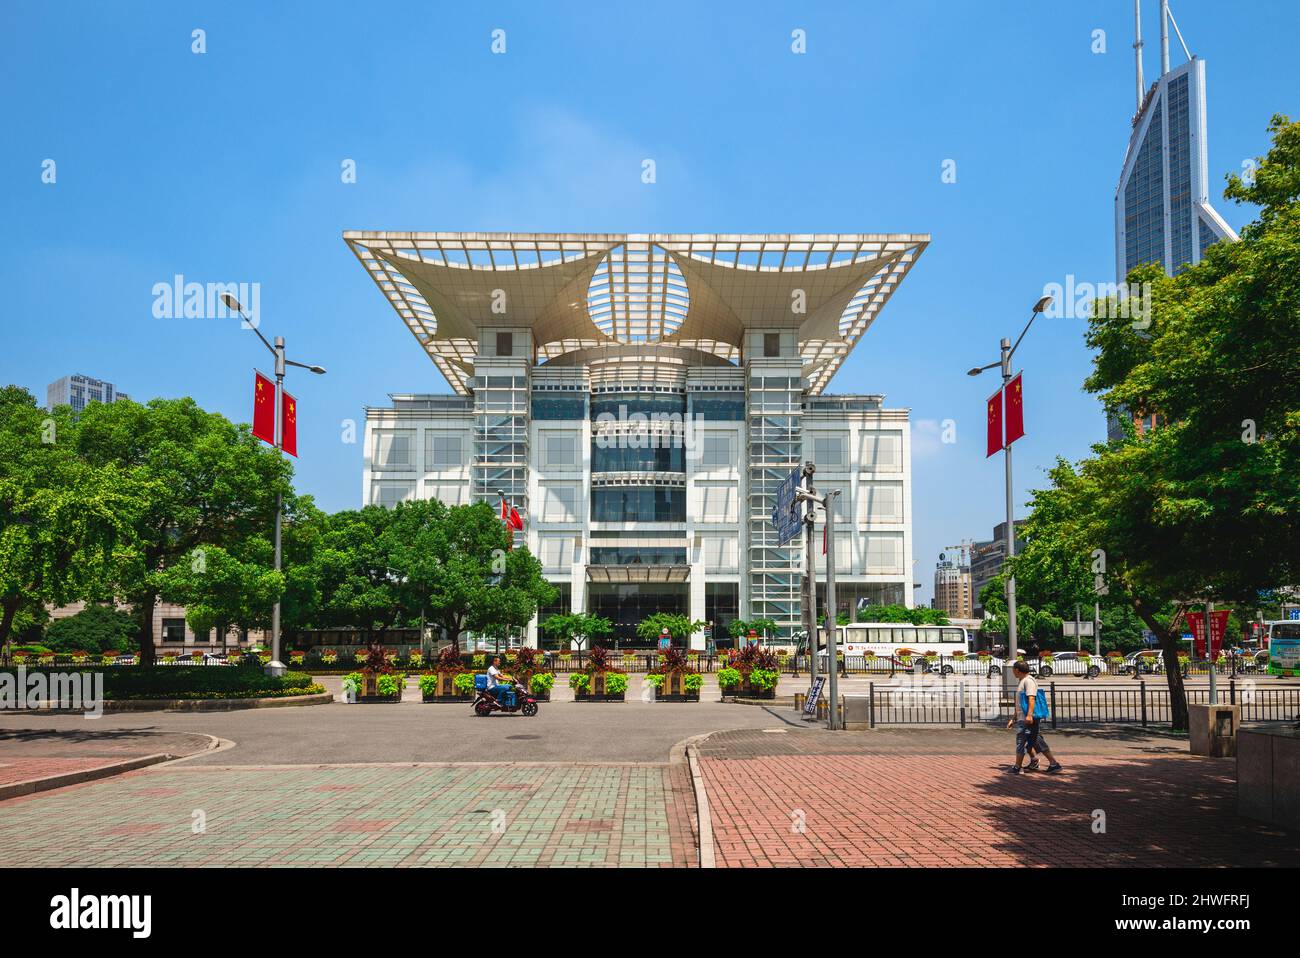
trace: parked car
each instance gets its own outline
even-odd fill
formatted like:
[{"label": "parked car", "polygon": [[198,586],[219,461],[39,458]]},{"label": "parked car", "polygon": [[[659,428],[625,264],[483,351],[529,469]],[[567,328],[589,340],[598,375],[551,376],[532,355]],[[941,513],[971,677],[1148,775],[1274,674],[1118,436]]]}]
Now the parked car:
[{"label": "parked car", "polygon": [[1147,649],[1130,653],[1125,656],[1123,665],[1118,668],[1119,674],[1125,675],[1137,673],[1144,674],[1152,674],[1163,671],[1163,659],[1159,650]]},{"label": "parked car", "polygon": [[1078,652],[1066,651],[1052,654],[1052,660],[1049,664],[1040,659],[1030,663],[1031,669],[1037,668],[1037,674],[1042,677],[1049,677],[1053,675],[1082,675],[1092,679],[1098,677],[1102,671],[1100,659],[1092,654],[1085,663]]}]

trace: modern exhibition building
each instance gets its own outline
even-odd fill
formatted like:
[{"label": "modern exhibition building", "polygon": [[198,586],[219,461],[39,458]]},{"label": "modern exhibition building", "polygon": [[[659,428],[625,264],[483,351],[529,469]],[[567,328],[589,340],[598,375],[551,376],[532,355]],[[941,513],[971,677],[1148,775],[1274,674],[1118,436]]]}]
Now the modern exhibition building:
[{"label": "modern exhibition building", "polygon": [[[343,238],[450,386],[451,393],[392,394],[392,406],[366,409],[363,503],[386,505],[424,497],[454,504],[507,500],[525,518],[520,538],[539,559],[561,598],[542,612],[585,611],[609,617],[621,642],[634,640],[636,623],[655,611],[676,612],[710,624],[719,639],[732,619],[772,619],[785,637],[800,627],[801,540],[780,548],[770,521],[776,485],[805,460],[815,463],[817,490],[840,490],[834,549],[841,611],[861,602],[913,604],[909,410],[885,407],[882,395],[827,395],[824,390],[929,243],[929,235],[543,234],[348,231]],[[691,639],[695,649],[707,645],[703,629]],[[525,641],[536,643],[535,622]]]}]

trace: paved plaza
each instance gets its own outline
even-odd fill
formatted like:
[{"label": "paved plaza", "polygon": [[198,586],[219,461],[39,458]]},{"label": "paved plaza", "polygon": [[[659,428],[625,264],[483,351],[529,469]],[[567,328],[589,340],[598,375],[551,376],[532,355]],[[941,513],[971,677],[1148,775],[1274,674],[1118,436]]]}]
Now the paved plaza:
[{"label": "paved plaza", "polygon": [[1300,865],[1300,837],[1236,817],[1233,761],[1190,757],[1185,737],[1131,727],[1076,730],[1048,735],[1067,770],[1061,776],[1005,774],[1013,749],[1012,733],[986,728],[914,728],[830,733],[797,720],[792,709],[715,703],[634,703],[553,702],[531,720],[517,716],[473,717],[467,705],[342,705],[205,713],[125,713],[90,721],[72,715],[0,715],[0,776],[16,777],[166,752],[183,758],[101,779],[0,801],[0,866],[304,866],[421,866],[696,867],[700,862],[700,827],[685,743],[694,743],[709,813],[704,843],[721,867],[862,865],[899,867],[1033,865],[1124,866],[1197,865]]}]

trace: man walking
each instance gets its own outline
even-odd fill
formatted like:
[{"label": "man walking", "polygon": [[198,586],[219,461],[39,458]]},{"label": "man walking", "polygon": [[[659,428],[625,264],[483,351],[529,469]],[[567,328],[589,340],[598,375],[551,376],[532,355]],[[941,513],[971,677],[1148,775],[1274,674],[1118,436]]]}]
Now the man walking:
[{"label": "man walking", "polygon": [[[1007,770],[1013,774],[1021,774],[1027,752],[1036,752],[1046,756],[1049,762],[1046,772],[1051,773],[1061,772],[1062,766],[1055,759],[1039,730],[1041,719],[1048,717],[1048,709],[1044,695],[1038,688],[1037,682],[1030,673],[1028,665],[1022,660],[1017,660],[1012,667],[1018,679],[1015,713],[1007,725],[1008,729],[1015,725],[1017,729],[1015,765]],[[1037,770],[1038,758],[1032,754],[1028,770]]]}]

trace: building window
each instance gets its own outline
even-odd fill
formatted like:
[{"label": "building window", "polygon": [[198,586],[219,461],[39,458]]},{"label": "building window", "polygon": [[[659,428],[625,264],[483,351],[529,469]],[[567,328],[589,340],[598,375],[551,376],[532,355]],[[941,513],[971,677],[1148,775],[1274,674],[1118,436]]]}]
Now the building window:
[{"label": "building window", "polygon": [[903,543],[901,534],[869,534],[865,537],[866,553],[866,566],[864,571],[869,574],[903,574],[902,547]]},{"label": "building window", "polygon": [[376,469],[412,469],[414,465],[414,455],[415,435],[413,431],[393,431],[389,432],[375,432],[374,437],[374,446],[372,456],[372,466]]},{"label": "building window", "polygon": [[734,435],[730,433],[719,432],[717,433],[703,433],[702,440],[700,466],[704,468],[734,466],[738,465],[737,457],[735,453]]},{"label": "building window", "polygon": [[542,522],[571,522],[578,521],[578,485],[548,485],[543,488],[543,507]]},{"label": "building window", "polygon": [[562,432],[543,432],[542,436],[543,440],[543,466],[550,468],[574,468],[577,464],[577,437],[575,433]]},{"label": "building window", "polygon": [[415,482],[403,480],[377,480],[372,483],[371,503],[390,508],[394,506],[399,502],[409,501],[415,497]]},{"label": "building window", "polygon": [[737,572],[739,567],[738,560],[739,550],[737,537],[710,535],[701,537],[702,559],[706,573],[716,573]]},{"label": "building window", "polygon": [[426,435],[426,469],[430,471],[442,469],[463,467],[467,463],[462,433],[428,431]]},{"label": "building window", "polygon": [[860,463],[861,470],[873,472],[902,472],[902,432],[863,432]]},{"label": "building window", "polygon": [[861,522],[898,522],[903,520],[902,497],[902,483],[881,483],[863,482],[860,487],[862,509]]},{"label": "building window", "polygon": [[568,571],[572,567],[573,553],[575,542],[574,537],[568,536],[555,537],[543,536],[539,542],[539,560],[546,571]]},{"label": "building window", "polygon": [[593,520],[600,522],[685,522],[685,490],[677,487],[622,487],[598,488],[592,491]]},{"label": "building window", "polygon": [[696,483],[700,496],[701,508],[700,521],[709,522],[739,522],[738,505],[738,486],[733,482]]},{"label": "building window", "polygon": [[499,357],[509,357],[513,355],[513,334],[510,332],[496,332],[496,355]]},{"label": "building window", "polygon": [[763,354],[765,358],[780,357],[780,333],[763,333]]},{"label": "building window", "polygon": [[586,418],[585,401],[582,397],[547,395],[534,395],[531,404],[531,415],[534,420],[580,420]]},{"label": "building window", "polygon": [[436,500],[450,506],[466,504],[468,500],[468,484],[464,482],[437,482],[425,481],[425,498],[429,500]]},{"label": "building window", "polygon": [[814,452],[813,461],[820,468],[824,469],[841,470],[847,467],[847,436],[844,434],[814,435]]},{"label": "building window", "polygon": [[168,643],[175,643],[184,642],[185,638],[185,620],[182,618],[164,618],[162,621],[162,641]]}]

